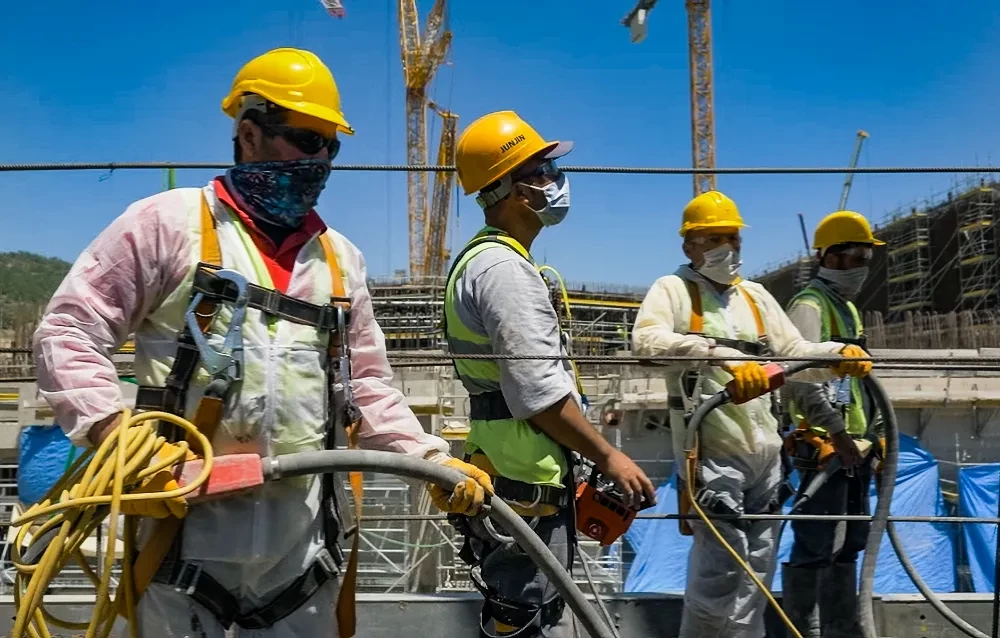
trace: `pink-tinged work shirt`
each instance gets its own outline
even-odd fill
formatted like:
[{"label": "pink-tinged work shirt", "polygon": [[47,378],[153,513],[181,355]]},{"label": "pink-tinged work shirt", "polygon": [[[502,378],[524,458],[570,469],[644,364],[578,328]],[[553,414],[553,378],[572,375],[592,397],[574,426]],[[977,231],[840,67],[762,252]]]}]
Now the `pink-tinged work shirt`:
[{"label": "pink-tinged work shirt", "polygon": [[[126,408],[111,356],[141,324],[147,315],[159,306],[180,283],[190,268],[193,241],[187,208],[176,188],[133,203],[84,250],[52,298],[33,338],[40,394],[52,406],[57,421],[75,444],[87,445],[86,435],[95,423]],[[311,211],[301,229],[289,235],[279,248],[253,226],[252,218],[240,210],[219,179],[211,183],[219,200],[233,210],[249,231],[278,289],[286,289],[300,248],[323,231],[333,235],[335,245],[347,248],[337,254],[352,303],[349,330],[352,352],[352,388],[363,418],[360,430],[360,447],[423,456],[434,450],[448,452],[447,442],[425,432],[407,405],[401,392],[391,387],[392,373],[386,355],[384,334],[374,318],[370,294],[366,284],[366,264],[359,249],[329,228]]]}]

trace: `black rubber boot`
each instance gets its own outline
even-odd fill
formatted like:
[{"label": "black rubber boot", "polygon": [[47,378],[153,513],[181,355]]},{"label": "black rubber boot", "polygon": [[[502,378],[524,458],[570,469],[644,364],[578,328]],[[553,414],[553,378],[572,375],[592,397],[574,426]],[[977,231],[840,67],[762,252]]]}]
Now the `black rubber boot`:
[{"label": "black rubber boot", "polygon": [[856,562],[850,563],[836,563],[821,571],[818,590],[818,599],[823,630],[822,634],[823,638],[864,638],[859,621],[857,599],[856,572]]},{"label": "black rubber boot", "polygon": [[[783,562],[782,567],[782,606],[785,613],[804,638],[820,638],[820,629],[819,616],[816,608],[817,598],[817,577],[821,570],[814,568],[795,567]],[[786,634],[790,637],[794,635],[790,631]]]}]

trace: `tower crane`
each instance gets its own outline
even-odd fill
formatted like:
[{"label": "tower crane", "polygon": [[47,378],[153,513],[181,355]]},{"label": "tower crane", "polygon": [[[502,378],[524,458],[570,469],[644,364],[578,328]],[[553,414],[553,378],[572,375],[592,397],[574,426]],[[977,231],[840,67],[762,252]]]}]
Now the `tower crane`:
[{"label": "tower crane", "polygon": [[[440,171],[435,174],[434,183],[425,236],[423,263],[423,275],[430,277],[445,277],[449,255],[446,246],[447,227],[450,210],[450,203],[455,181],[455,172]],[[449,110],[441,108],[435,102],[429,102],[427,106],[442,118],[442,127],[437,160],[438,165],[454,165],[456,149],[456,136],[458,116]]]},{"label": "tower crane", "polygon": [[849,166],[852,170],[847,173],[845,179],[842,192],[837,210],[845,210],[852,184],[854,175],[853,170],[857,165],[864,140],[870,136],[866,131],[858,129],[855,147]]},{"label": "tower crane", "polygon": [[[692,159],[694,168],[715,168],[714,98],[711,29],[710,0],[685,0],[688,20],[689,68],[690,83]],[[647,16],[656,4],[657,0],[640,0],[621,22],[630,29],[632,42],[641,42],[645,37]],[[716,174],[694,174],[693,179],[694,194],[697,195],[716,188]]]},{"label": "tower crane", "polygon": [[[438,68],[445,60],[452,38],[452,34],[446,23],[447,0],[436,0],[427,18],[427,22],[421,35],[416,0],[399,0],[398,7],[402,62],[406,88],[406,119],[407,163],[411,165],[428,165],[426,111],[428,106],[427,89]],[[425,232],[428,221],[428,173],[424,171],[409,171],[407,177],[409,241],[409,270],[411,278],[425,275]]]}]

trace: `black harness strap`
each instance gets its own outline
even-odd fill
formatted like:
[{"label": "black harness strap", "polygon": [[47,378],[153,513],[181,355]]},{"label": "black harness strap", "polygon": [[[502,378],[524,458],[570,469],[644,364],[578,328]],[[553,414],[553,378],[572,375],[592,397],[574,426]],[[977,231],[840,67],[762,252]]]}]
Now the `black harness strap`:
[{"label": "black harness strap", "polygon": [[[344,556],[338,541],[341,528],[333,474],[325,474],[322,478],[321,514],[326,546],[303,573],[266,605],[246,613],[240,613],[240,601],[195,563],[181,560],[183,531],[176,535],[169,551],[153,577],[153,581],[174,586],[177,591],[184,592],[214,615],[227,629],[234,623],[245,629],[265,629],[294,612],[311,597],[328,581],[339,575]],[[330,406],[342,403],[332,390],[338,365],[331,360],[345,346],[337,336],[337,304],[350,304],[350,299],[332,297],[330,303],[320,306],[291,297],[276,291],[249,284],[250,306],[270,316],[331,333],[331,348],[329,354]],[[183,416],[188,387],[202,358],[186,323],[178,334],[178,349],[164,387],[138,386],[135,406],[138,411],[161,410]],[[199,263],[192,287],[192,297],[201,292],[210,304],[236,301],[238,291],[232,283],[214,275],[215,265]],[[331,410],[325,440],[326,449],[335,449],[335,425],[348,426],[345,410]],[[180,440],[185,433],[171,424],[161,424],[161,433],[172,441]]]},{"label": "black harness strap", "polygon": [[186,594],[209,611],[227,629],[234,623],[245,629],[264,629],[272,626],[295,611],[327,582],[339,574],[339,562],[324,549],[302,575],[296,579],[267,604],[245,613],[240,613],[240,601],[198,565],[182,561],[165,560],[158,571],[156,581],[174,586],[175,590]]}]

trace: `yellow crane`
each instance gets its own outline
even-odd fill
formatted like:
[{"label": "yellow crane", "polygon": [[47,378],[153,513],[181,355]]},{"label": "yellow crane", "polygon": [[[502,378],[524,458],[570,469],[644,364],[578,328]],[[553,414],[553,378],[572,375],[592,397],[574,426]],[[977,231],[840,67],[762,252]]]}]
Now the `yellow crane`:
[{"label": "yellow crane", "polygon": [[[689,68],[690,85],[692,158],[694,168],[715,168],[714,97],[710,0],[685,0],[688,20]],[[656,4],[657,0],[638,0],[635,6],[621,22],[630,29],[632,42],[641,42],[646,36],[648,14]],[[694,174],[693,179],[694,195],[716,189],[716,175],[712,174]]]},{"label": "yellow crane", "polygon": [[[455,172],[438,171],[435,175],[431,201],[425,235],[423,263],[423,275],[430,277],[444,277],[450,255],[446,246],[447,228],[450,210],[450,202],[455,182]],[[437,165],[453,165],[455,160],[458,116],[449,110],[441,108],[433,102],[429,102],[428,107],[437,113],[442,119],[442,128],[437,160]]]},{"label": "yellow crane", "polygon": [[[426,111],[428,106],[427,89],[438,68],[445,60],[453,36],[446,24],[447,0],[436,0],[428,16],[424,31],[421,36],[416,0],[399,0],[398,7],[402,62],[406,88],[406,119],[407,163],[411,165],[428,165]],[[409,171],[407,179],[409,240],[409,270],[411,278],[425,275],[425,232],[428,221],[428,173],[424,171]]]},{"label": "yellow crane", "polygon": [[[714,99],[711,30],[710,0],[686,0],[688,19],[689,60],[693,167],[698,168],[715,168]],[[712,174],[695,174],[693,178],[694,194],[697,195],[716,188],[716,175]]]}]

